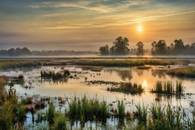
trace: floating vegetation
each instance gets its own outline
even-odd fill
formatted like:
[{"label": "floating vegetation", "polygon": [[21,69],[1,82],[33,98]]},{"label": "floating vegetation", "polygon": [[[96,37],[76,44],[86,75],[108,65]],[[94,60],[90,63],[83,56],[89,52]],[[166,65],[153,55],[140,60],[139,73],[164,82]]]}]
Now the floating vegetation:
[{"label": "floating vegetation", "polygon": [[41,78],[46,80],[59,81],[67,80],[70,76],[70,72],[67,70],[65,70],[60,72],[48,71],[41,71]]},{"label": "floating vegetation", "polygon": [[195,78],[195,67],[185,67],[181,68],[177,68],[171,69],[167,71],[167,74],[174,76],[182,77],[189,78]]},{"label": "floating vegetation", "polygon": [[117,87],[111,87],[107,88],[107,91],[116,92],[122,92],[123,93],[135,95],[136,94],[141,94],[144,90],[141,85],[139,85],[135,83],[134,84],[130,83],[119,83],[121,84]]},{"label": "floating vegetation", "polygon": [[16,77],[9,77],[9,80],[11,84],[19,84],[23,85],[25,82],[24,76],[20,74],[21,75],[19,75]]},{"label": "floating vegetation", "polygon": [[160,59],[162,60],[152,59],[124,59],[126,58],[122,59],[118,60],[120,59],[80,59],[72,61],[70,62],[73,64],[81,65],[96,66],[112,67],[116,66],[117,67],[123,67],[136,66],[153,65],[170,65],[177,64],[171,60],[169,60],[165,59],[167,60]]},{"label": "floating vegetation", "polygon": [[154,93],[166,95],[175,95],[180,96],[178,95],[183,95],[184,89],[183,84],[182,86],[182,82],[177,81],[176,84],[176,85],[175,87],[171,81],[164,82],[158,81],[157,82],[155,88],[151,90],[153,91],[150,92]]},{"label": "floating vegetation", "polygon": [[120,85],[120,82],[108,81],[101,80],[97,80],[87,81],[87,78],[85,82],[88,84],[98,84],[102,85],[100,84],[111,85]]}]

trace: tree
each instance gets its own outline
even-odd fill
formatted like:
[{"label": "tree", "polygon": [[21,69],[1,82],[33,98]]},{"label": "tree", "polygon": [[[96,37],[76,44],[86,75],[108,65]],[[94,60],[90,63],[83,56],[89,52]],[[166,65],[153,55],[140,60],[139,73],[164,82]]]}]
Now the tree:
[{"label": "tree", "polygon": [[139,41],[141,42],[139,42],[136,44],[137,48],[137,55],[144,55],[144,46],[143,42]]},{"label": "tree", "polygon": [[183,42],[182,39],[178,39],[177,41],[177,39],[174,41],[175,45],[175,50],[178,54],[179,51],[179,53],[183,51],[184,51],[185,47]]},{"label": "tree", "polygon": [[129,43],[129,42],[128,38],[124,37],[124,38],[120,36],[118,38],[117,37],[113,43],[113,45],[110,50],[111,54],[118,55],[125,55],[129,53],[129,47],[128,49]]},{"label": "tree", "polygon": [[157,42],[153,42],[152,45],[152,53],[154,54],[158,54],[162,55],[167,54],[167,46],[165,40],[160,40]]},{"label": "tree", "polygon": [[101,55],[109,55],[109,47],[110,46],[106,45],[99,48],[99,50]]}]

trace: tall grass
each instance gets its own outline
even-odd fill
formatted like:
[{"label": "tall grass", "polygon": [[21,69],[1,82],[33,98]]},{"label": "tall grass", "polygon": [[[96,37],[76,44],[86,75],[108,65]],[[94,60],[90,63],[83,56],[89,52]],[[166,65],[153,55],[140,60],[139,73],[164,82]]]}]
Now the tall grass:
[{"label": "tall grass", "polygon": [[56,112],[55,117],[54,130],[68,130],[67,127],[67,121],[65,117],[62,113],[57,113]]},{"label": "tall grass", "polygon": [[106,122],[107,117],[109,116],[108,106],[105,101],[101,102],[96,99],[92,100],[89,100],[85,97],[84,97],[81,99],[75,97],[73,101],[69,104],[69,110],[68,115],[71,120],[76,121],[86,122],[87,121],[94,121],[92,120]]},{"label": "tall grass", "polygon": [[51,103],[50,102],[49,107],[47,113],[47,120],[50,125],[54,124],[55,108],[55,106]]},{"label": "tall grass", "polygon": [[126,115],[125,110],[125,106],[123,102],[124,101],[118,101],[117,108],[117,117],[119,120],[119,122],[123,122]]},{"label": "tall grass", "polygon": [[[181,107],[172,107],[168,104],[167,106],[154,105],[154,104],[149,107],[150,108],[143,106],[137,105],[136,108],[135,117],[138,121],[138,123],[137,127],[140,128],[140,126],[143,130],[194,130],[195,126],[195,113],[190,113],[192,114],[192,118],[190,118],[190,119],[186,117],[186,113],[184,111]],[[144,127],[141,127],[143,125],[144,123]]]},{"label": "tall grass", "polygon": [[155,88],[151,90],[153,91],[150,92],[154,93],[161,94],[167,95],[165,94],[170,95],[182,95],[184,91],[184,86],[183,88],[182,82],[177,81],[175,87],[171,81],[161,82],[162,81],[157,81]]},{"label": "tall grass", "polygon": [[147,116],[148,112],[147,111],[147,107],[143,105],[136,105],[137,112],[136,110],[135,116],[138,120],[138,122],[142,124],[146,124],[147,122]]}]

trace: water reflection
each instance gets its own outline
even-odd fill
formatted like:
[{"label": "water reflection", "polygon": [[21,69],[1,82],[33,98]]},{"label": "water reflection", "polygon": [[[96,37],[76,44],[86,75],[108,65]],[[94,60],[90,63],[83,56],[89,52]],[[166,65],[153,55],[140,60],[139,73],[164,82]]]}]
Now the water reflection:
[{"label": "water reflection", "polygon": [[[48,67],[36,68],[28,70],[22,71],[24,70],[17,71],[11,70],[13,71],[8,71],[0,72],[1,75],[16,76],[23,73],[26,83],[30,82],[32,87],[31,89],[26,89],[20,85],[15,85],[16,93],[21,96],[25,95],[36,95],[54,97],[75,97],[73,96],[82,97],[85,95],[89,98],[97,98],[100,100],[106,100],[109,104],[118,100],[124,100],[128,107],[127,109],[133,109],[132,100],[134,105],[139,103],[150,104],[156,102],[163,104],[171,103],[173,105],[177,105],[179,104],[187,108],[189,107],[189,102],[194,101],[195,99],[195,95],[184,97],[175,97],[152,94],[150,91],[155,85],[157,81],[171,81],[175,82],[178,81],[182,81],[185,88],[185,93],[195,93],[195,80],[180,79],[175,77],[171,77],[163,73],[159,72],[154,68],[149,69],[145,70],[146,69],[128,68],[104,68],[100,71],[96,71],[85,69],[83,71],[82,67],[74,66],[63,66],[63,69],[69,70],[72,74],[76,74],[78,78],[71,78],[66,81],[58,82],[53,82],[49,81],[41,80],[40,73],[41,70],[48,69],[54,70],[58,69],[62,69],[62,67]],[[144,87],[144,93],[140,96],[134,96],[127,94],[112,92],[112,93],[107,91],[107,87],[110,85],[96,84],[90,85],[86,84],[85,80],[92,81],[97,80],[101,81],[120,82],[130,82],[140,84]]]}]

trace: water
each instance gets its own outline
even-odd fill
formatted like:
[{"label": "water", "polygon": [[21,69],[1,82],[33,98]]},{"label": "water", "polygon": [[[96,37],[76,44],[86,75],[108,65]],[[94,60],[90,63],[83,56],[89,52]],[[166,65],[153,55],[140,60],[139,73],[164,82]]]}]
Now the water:
[{"label": "water", "polygon": [[[169,104],[174,107],[175,106],[182,106],[186,112],[190,112],[194,109],[195,97],[195,80],[191,79],[185,79],[174,77],[168,75],[162,71],[156,71],[160,69],[162,70],[169,68],[166,66],[150,66],[146,69],[134,67],[97,67],[69,65],[70,66],[45,66],[38,68],[30,68],[16,69],[4,70],[0,71],[0,75],[17,76],[21,74],[24,76],[25,81],[24,85],[15,84],[14,87],[16,89],[17,95],[20,99],[32,96],[35,100],[41,97],[50,97],[55,106],[58,111],[64,112],[64,109],[68,109],[68,103],[60,105],[58,98],[66,99],[66,101],[72,100],[75,97],[82,97],[86,96],[87,98],[94,99],[96,98],[101,101],[105,101],[109,104],[111,104],[113,108],[116,108],[118,100],[123,100],[125,104],[126,110],[131,112],[135,110],[135,105],[139,104],[143,104],[148,106],[152,104],[158,104],[165,105]],[[157,81],[171,81],[174,83],[181,81],[184,87],[184,93],[190,93],[180,98],[176,98],[175,96],[169,98],[165,97],[161,97],[160,100],[156,100],[159,98],[156,94],[151,93],[151,91],[155,86]],[[94,81],[117,82],[129,82],[134,83],[141,84],[145,91],[140,95],[135,95],[127,94],[116,92],[111,92],[107,91],[107,88],[112,86],[112,84],[89,84],[85,81]],[[43,80],[42,81],[40,73],[43,70],[49,70],[53,71],[68,70],[70,71],[74,78],[70,78],[66,81],[60,82],[55,82]],[[27,113],[27,118],[25,122],[25,127],[29,129],[34,128],[32,124],[32,117],[30,113]],[[108,119],[107,122],[107,126],[110,127],[116,128],[118,120]],[[89,127],[95,128],[96,124],[92,122],[87,122],[85,128],[91,128]],[[43,122],[35,125],[36,126],[43,126],[47,128],[47,122]],[[80,128],[79,124],[75,124],[72,128]],[[174,65],[173,68],[182,66]],[[25,88],[25,86],[30,86],[30,88]],[[47,108],[44,109],[40,111],[46,110]],[[6,88],[10,88],[7,85]]]},{"label": "water", "polygon": [[[88,98],[97,98],[101,100],[107,101],[109,103],[113,103],[119,100],[124,100],[128,109],[126,110],[133,109],[135,104],[140,104],[149,105],[153,103],[170,104],[173,106],[181,106],[186,109],[192,109],[191,105],[195,100],[195,80],[185,79],[180,79],[176,77],[172,77],[161,72],[155,71],[163,66],[158,66],[156,67],[152,66],[148,69],[141,69],[134,67],[129,68],[127,67],[117,67],[99,68],[94,70],[93,67],[71,66],[50,66],[48,67],[43,67],[39,68],[14,70],[4,71],[0,72],[1,75],[13,76],[17,76],[20,74],[24,75],[25,79],[25,85],[23,86],[16,84],[14,87],[16,90],[18,96],[32,96],[34,95],[50,97],[64,97],[69,98],[86,96]],[[184,87],[184,92],[192,94],[193,95],[186,95],[178,99],[175,97],[170,98],[162,97],[161,101],[156,101],[157,97],[156,94],[151,93],[152,88],[154,87],[157,81],[172,81],[174,84],[177,81],[181,81]],[[89,84],[84,81],[95,81],[93,80],[101,81],[124,82],[130,82],[134,83],[141,84],[144,89],[144,93],[140,95],[135,95],[127,94],[116,92],[111,92],[107,91],[107,87],[111,87],[111,84]],[[77,76],[75,77],[63,82],[54,82],[41,80],[40,73],[41,70],[53,70],[58,71],[62,69],[69,70],[72,74]],[[27,89],[25,88],[26,85],[33,88]]]}]

